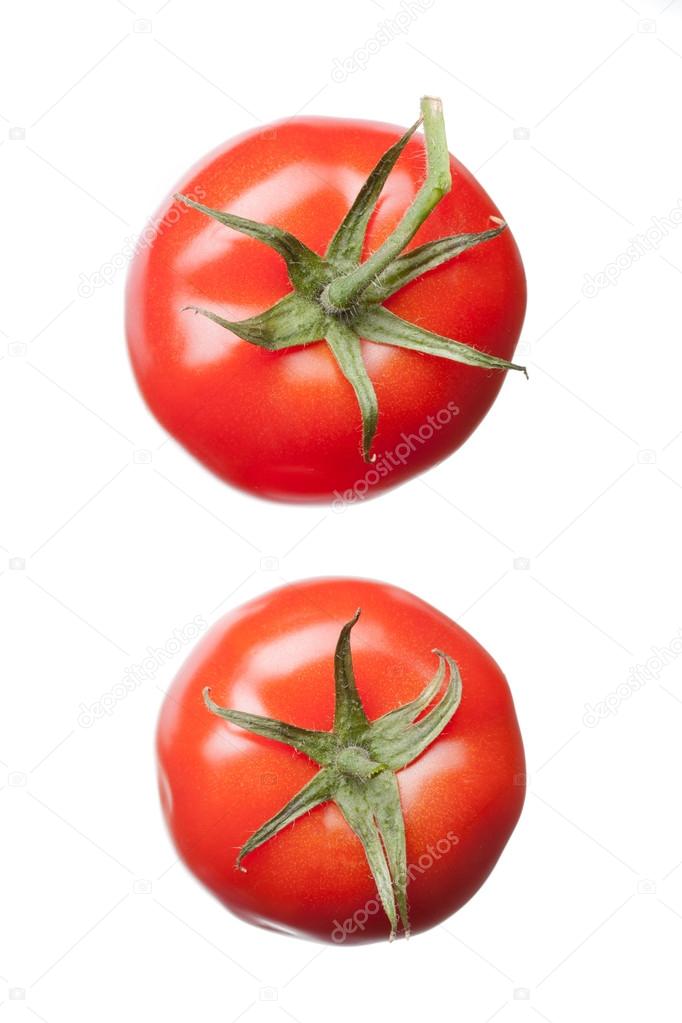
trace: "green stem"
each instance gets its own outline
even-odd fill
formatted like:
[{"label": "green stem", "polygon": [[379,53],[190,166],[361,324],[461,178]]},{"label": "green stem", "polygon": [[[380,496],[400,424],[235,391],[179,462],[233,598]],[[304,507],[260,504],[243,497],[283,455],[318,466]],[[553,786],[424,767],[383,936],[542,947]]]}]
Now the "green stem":
[{"label": "green stem", "polygon": [[329,285],[326,293],[327,305],[330,311],[348,309],[383,270],[392,263],[410,241],[438,203],[450,190],[451,178],[442,105],[440,99],[425,96],[421,101],[421,108],[427,152],[427,177],[412,203],[393,232],[373,255],[349,274],[338,278]]}]

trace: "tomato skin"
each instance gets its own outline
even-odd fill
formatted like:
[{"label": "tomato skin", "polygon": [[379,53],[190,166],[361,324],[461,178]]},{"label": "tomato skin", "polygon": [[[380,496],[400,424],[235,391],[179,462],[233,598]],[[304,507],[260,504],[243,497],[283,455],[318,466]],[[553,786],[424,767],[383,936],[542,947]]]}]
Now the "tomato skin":
[{"label": "tomato skin", "polygon": [[476,892],[495,864],[518,819],[524,800],[524,752],[510,692],[498,665],[471,636],[437,610],[403,590],[379,582],[340,578],[301,581],[257,598],[220,620],[197,646],[174,681],[161,711],[157,739],[161,800],[168,825],[180,856],[191,870],[230,910],[245,920],[283,933],[337,943],[356,943],[387,938],[389,925],[377,902],[376,889],[361,845],[333,803],[321,805],[245,857],[246,874],[235,869],[236,853],[249,836],[314,776],[317,765],[284,745],[252,735],[211,714],[202,702],[202,688],[210,685],[212,698],[224,706],[279,719],[310,729],[331,730],[334,704],[333,659],[340,627],[359,606],[363,609],[351,641],[358,690],[370,721],[415,697],[435,672],[434,648],[443,649],[457,661],[463,681],[462,703],[435,743],[397,775],[406,828],[407,860],[412,869],[408,892],[412,933],[422,931],[450,916]]},{"label": "tomato skin", "polygon": [[[459,364],[412,351],[363,342],[364,358],[379,401],[379,425],[373,448],[379,460],[412,437],[410,453],[382,475],[362,461],[360,416],[354,395],[324,343],[282,352],[264,352],[201,316],[182,309],[189,304],[208,308],[231,320],[261,312],[292,290],[283,260],[263,244],[233,231],[168,197],[151,223],[161,225],[150,242],[141,240],[128,277],[126,326],[130,355],[139,386],[151,410],[170,433],[212,471],[231,484],[266,498],[299,501],[327,501],[356,486],[373,495],[430,467],[456,450],[491,408],[505,374]],[[208,205],[286,229],[322,255],[375,161],[403,132],[374,122],[298,117],[241,135],[206,156],[175,189]],[[411,322],[509,360],[512,356],[525,313],[525,274],[510,230],[412,282],[385,303],[388,308]],[[486,230],[499,211],[470,173],[452,157],[453,187],[418,232],[409,248],[454,233]],[[424,170],[423,138],[412,138],[387,182],[368,230],[363,260],[385,240],[421,186]],[[430,415],[439,425],[428,430]]]}]

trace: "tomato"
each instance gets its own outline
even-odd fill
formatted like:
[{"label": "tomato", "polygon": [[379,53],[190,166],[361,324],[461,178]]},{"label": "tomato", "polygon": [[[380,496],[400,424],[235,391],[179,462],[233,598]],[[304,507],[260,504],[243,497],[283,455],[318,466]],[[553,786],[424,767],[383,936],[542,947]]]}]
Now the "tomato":
[{"label": "tomato", "polygon": [[[157,742],[161,801],[178,853],[195,875],[238,917],[278,932],[341,944],[385,939],[391,930],[423,931],[447,918],[471,898],[492,870],[520,815],[524,798],[524,752],[510,692],[499,666],[469,634],[437,610],[403,590],[379,582],[340,578],[304,581],[267,593],[226,616],[202,639],[172,684],[160,715]],[[337,793],[326,799],[324,790],[277,825],[277,815],[321,781],[327,770]],[[394,897],[399,910],[400,828],[404,829],[405,912],[388,919]],[[335,744],[355,713],[361,716],[354,740]],[[391,876],[381,896],[381,856],[388,860]],[[421,694],[423,699],[417,716],[411,703]],[[402,713],[416,722],[395,726]]]},{"label": "tomato", "polygon": [[[422,334],[418,351],[414,338],[378,343],[363,318],[350,324],[359,340],[357,353],[351,358],[346,335],[337,340],[337,355],[320,339],[326,328],[301,328],[301,344],[268,351],[187,306],[231,323],[261,314],[293,291],[285,260],[259,238],[245,235],[215,220],[221,211],[284,229],[321,259],[376,161],[401,137],[401,131],[385,124],[347,119],[296,117],[242,134],[208,155],[185,176],[178,189],[187,199],[167,197],[138,243],[127,285],[127,335],[132,364],[144,398],[163,426],[191,453],[225,481],[265,498],[301,501],[354,500],[383,491],[434,465],[461,445],[485,416],[499,391],[521,329],[526,298],[524,273],[516,243],[484,189],[458,160],[444,152],[452,186],[407,242],[406,253],[445,237],[473,234],[485,241],[416,276],[384,300],[382,307]],[[411,134],[387,179],[357,250],[363,264],[401,229],[402,219],[425,181],[424,138]],[[442,338],[457,341],[489,362],[473,365],[451,360],[467,352],[446,351]],[[344,331],[356,305],[333,309],[339,329]],[[425,353],[425,330],[440,339],[440,357]],[[363,385],[370,408],[359,414]],[[322,301],[319,288],[310,301]],[[368,301],[368,290],[357,301]]]}]

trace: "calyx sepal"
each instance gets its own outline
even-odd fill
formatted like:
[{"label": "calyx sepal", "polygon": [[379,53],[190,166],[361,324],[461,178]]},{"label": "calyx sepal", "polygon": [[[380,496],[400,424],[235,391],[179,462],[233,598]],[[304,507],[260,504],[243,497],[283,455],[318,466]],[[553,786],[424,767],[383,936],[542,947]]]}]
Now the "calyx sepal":
[{"label": "calyx sepal", "polygon": [[351,632],[360,615],[360,609],[341,629],[334,656],[335,707],[333,729],[329,732],[304,729],[285,722],[222,707],[213,701],[208,687],[203,690],[203,701],[210,712],[253,734],[282,743],[315,762],[321,770],[274,815],[250,836],[238,853],[236,867],[243,871],[242,860],[251,852],[277,835],[281,830],[322,803],[333,801],[362,845],[383,908],[389,922],[391,939],[401,927],[405,935],[409,934],[405,827],[396,773],[415,759],[436,740],[459,708],[462,689],[461,678],[455,661],[448,654],[434,650],[440,661],[436,673],[415,699],[371,722],[367,717],[356,685],[350,642]]},{"label": "calyx sepal", "polygon": [[[241,321],[230,321],[211,309],[189,306],[194,312],[202,314],[247,342],[274,351],[326,341],[342,373],[355,393],[362,420],[361,454],[366,462],[374,461],[371,450],[378,424],[379,410],[375,392],[364,363],[362,340],[395,346],[489,370],[523,370],[522,366],[481,351],[468,344],[434,334],[391,313],[381,304],[411,281],[479,245],[493,241],[506,229],[506,223],[491,215],[492,226],[478,232],[445,237],[403,252],[423,223],[452,186],[441,100],[425,96],[421,101],[421,117],[378,160],[322,257],[286,230],[217,210],[179,194],[175,199],[222,224],[266,244],[284,259],[293,291],[269,309]],[[427,164],[425,180],[397,226],[374,253],[361,262],[367,228],[385,182],[412,135],[423,123]]]}]

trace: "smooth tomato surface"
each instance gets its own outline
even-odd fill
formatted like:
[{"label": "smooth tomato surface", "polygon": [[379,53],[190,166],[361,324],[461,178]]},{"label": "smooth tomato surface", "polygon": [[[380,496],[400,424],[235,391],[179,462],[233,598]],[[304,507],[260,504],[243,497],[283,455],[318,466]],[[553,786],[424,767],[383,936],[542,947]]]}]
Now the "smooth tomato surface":
[{"label": "smooth tomato surface", "polygon": [[[400,482],[446,457],[469,436],[494,402],[505,373],[472,367],[415,352],[363,342],[364,358],[379,401],[379,426],[373,449],[378,461],[374,467],[362,461],[360,417],[355,397],[325,344],[269,353],[182,307],[198,304],[234,321],[259,313],[292,290],[282,258],[260,242],[244,236],[168,198],[143,235],[129,275],[127,293],[127,336],[134,370],[146,402],[163,425],[184,446],[224,480],[264,497],[302,501],[327,500],[354,488],[365,497]],[[174,189],[208,206],[287,229],[321,256],[378,157],[403,134],[398,128],[372,122],[298,117],[241,135],[210,154]],[[524,317],[526,297],[524,271],[510,230],[422,276],[386,302],[385,306],[411,322],[506,359],[512,356]],[[417,233],[410,248],[452,233],[486,231],[499,211],[472,175],[452,157],[453,188]],[[369,226],[363,259],[376,250],[397,223],[423,181],[425,161],[422,136],[413,136],[389,177]]]},{"label": "smooth tomato surface", "polygon": [[405,591],[382,583],[352,579],[318,579],[287,586],[254,600],[222,619],[195,649],[174,682],[162,709],[158,731],[158,758],[162,806],[180,856],[200,880],[233,912],[250,922],[285,933],[339,943],[386,939],[389,930],[361,844],[332,802],[319,806],[245,857],[246,874],[235,869],[235,855],[246,839],[311,779],[318,769],[308,758],[279,743],[250,734],[208,712],[201,699],[204,685],[221,705],[282,720],[305,728],[331,730],[334,710],[333,660],[339,630],[359,606],[363,611],[351,638],[357,688],[370,721],[416,697],[435,672],[434,648],[441,648],[458,662],[463,686],[460,708],[433,745],[397,774],[406,830],[411,930],[418,933],[450,916],[474,894],[492,870],[520,815],[524,797],[524,752],[511,696],[500,668],[469,634],[428,604]]}]

